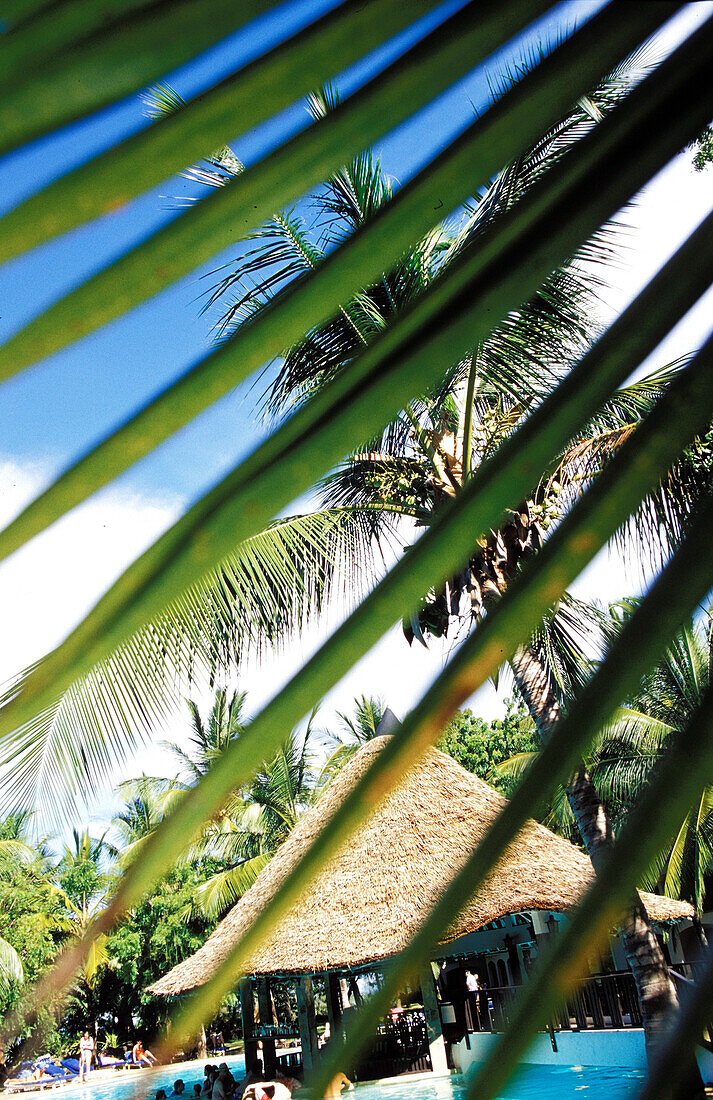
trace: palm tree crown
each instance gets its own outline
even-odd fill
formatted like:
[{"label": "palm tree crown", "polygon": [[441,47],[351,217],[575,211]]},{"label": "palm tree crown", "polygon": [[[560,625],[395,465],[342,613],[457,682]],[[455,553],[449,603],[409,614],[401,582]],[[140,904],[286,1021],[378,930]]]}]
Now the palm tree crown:
[{"label": "palm tree crown", "polygon": [[181,765],[186,781],[197,782],[207,771],[213,762],[223,753],[230,741],[238,737],[245,725],[244,709],[245,709],[246,692],[235,692],[229,697],[226,688],[219,688],[215,694],[214,701],[206,722],[202,719],[198,705],[194,700],[186,700],[191,717],[192,735],[187,750],[175,743],[167,743],[167,747]]},{"label": "palm tree crown", "polygon": [[[713,657],[713,628],[709,611],[703,619],[693,619],[683,627],[668,646],[662,660],[643,680],[639,692],[622,708],[604,731],[597,747],[592,772],[599,791],[609,806],[614,821],[623,821],[640,790],[674,738],[686,727],[711,682],[711,661]],[[690,807],[671,843],[663,850],[642,885],[691,902],[700,914],[703,910],[708,876],[713,868],[713,785],[707,785],[696,804]]]}]

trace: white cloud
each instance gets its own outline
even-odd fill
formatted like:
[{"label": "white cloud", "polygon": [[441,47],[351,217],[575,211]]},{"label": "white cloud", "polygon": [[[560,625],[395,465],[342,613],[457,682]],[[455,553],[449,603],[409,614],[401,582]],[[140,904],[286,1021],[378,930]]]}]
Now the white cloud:
[{"label": "white cloud", "polygon": [[[132,492],[107,490],[80,507],[0,565],[0,606],[3,610],[3,629],[0,633],[0,682],[7,680],[61,642],[126,566],[168,526],[180,509],[179,500],[166,498],[148,499]],[[0,459],[0,526],[4,526],[49,480],[50,468],[40,463],[21,463],[10,458]]]},{"label": "white cloud", "polygon": [[[149,499],[130,492],[107,490],[81,506],[38,537],[0,566],[0,598],[6,629],[0,633],[0,681],[8,678],[58,644],[134,557],[150,544],[178,513],[179,500],[166,498]],[[4,524],[47,483],[47,468],[40,464],[22,464],[8,457],[0,462],[0,524]]]}]

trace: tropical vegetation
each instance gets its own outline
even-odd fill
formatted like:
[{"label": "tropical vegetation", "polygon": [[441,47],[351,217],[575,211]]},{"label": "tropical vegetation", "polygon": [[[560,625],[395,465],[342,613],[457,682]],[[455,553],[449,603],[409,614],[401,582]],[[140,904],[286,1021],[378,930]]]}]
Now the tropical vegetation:
[{"label": "tropical vegetation", "polygon": [[[315,714],[304,729],[291,731],[275,756],[268,760],[250,785],[238,791],[183,854],[182,859],[113,932],[96,940],[67,1002],[46,1006],[35,1028],[35,1042],[54,1053],[75,1053],[78,1034],[88,1025],[96,1025],[105,1048],[119,1051],[139,1029],[154,1035],[167,1018],[167,1005],[143,991],[171,966],[197,950],[222,914],[251,884],[302,814],[314,803],[357,746],[375,735],[384,707],[382,701],[364,696],[356,700],[352,714],[338,714],[334,733],[318,728]],[[82,935],[95,915],[103,909],[122,869],[141,855],[141,848],[171,807],[242,732],[246,718],[246,694],[218,688],[205,718],[195,700],[187,700],[190,733],[184,744],[165,743],[178,768],[174,779],[142,775],[116,786],[117,809],[101,836],[76,827],[60,846],[52,837],[37,837],[30,812],[14,813],[0,823],[0,1010],[5,1015],[20,999],[24,986],[46,972],[65,943]],[[238,998],[229,995],[220,1008],[220,1027],[227,1037],[240,1032]]]},{"label": "tropical vegetation", "polygon": [[[630,696],[603,727],[587,754],[586,765],[614,828],[620,831],[631,811],[641,789],[647,785],[655,768],[665,757],[673,740],[704,694],[710,681],[712,630],[709,610],[688,621],[674,636],[658,664],[644,675],[637,691]],[[699,916],[708,906],[706,902],[713,872],[713,791],[706,785],[693,805],[684,809],[678,826],[640,882],[641,888],[691,902]],[[540,746],[521,744],[510,755],[495,762],[492,777],[514,788],[537,754]],[[565,788],[557,789],[543,820],[568,839],[576,840],[576,826]],[[630,599],[611,606],[608,616],[598,616],[598,625],[613,637],[630,617],[638,602]]]},{"label": "tropical vegetation", "polygon": [[[712,30],[705,24],[606,111],[590,95],[598,80],[669,18],[667,5],[607,5],[569,36],[406,186],[372,207],[373,214],[313,265],[262,308],[229,340],[82,458],[0,532],[0,554],[6,557],[166,439],[276,353],[310,345],[311,334],[327,331],[338,339],[334,363],[328,345],[318,347],[320,370],[311,387],[298,380],[298,409],[131,566],[64,642],[9,686],[0,715],[0,737],[19,770],[6,778],[16,804],[25,779],[51,790],[51,777],[77,775],[86,764],[86,747],[75,740],[79,714],[93,758],[106,769],[126,747],[127,727],[151,725],[168,682],[199,665],[212,675],[233,641],[229,621],[239,562],[223,573],[224,560],[279,520],[286,508],[349,453],[353,457],[326,488],[351,490],[348,468],[363,457],[373,466],[389,441],[386,487],[397,455],[417,459],[414,482],[405,477],[409,517],[425,530],[344,627],[228,748],[220,762],[168,812],[124,873],[114,916],[131,909],[181,850],[189,809],[200,802],[210,819],[234,788],[251,782],[257,738],[269,759],[289,731],[401,614],[415,638],[442,634],[465,615],[464,628],[486,612],[373,769],[396,774],[415,737],[435,739],[446,715],[509,660],[545,745],[499,821],[488,858],[478,852],[446,889],[443,910],[462,904],[549,789],[567,778],[596,732],[711,584],[699,548],[710,541],[710,495],[694,530],[679,542],[680,523],[698,494],[683,494],[683,510],[647,513],[672,522],[672,560],[565,716],[534,632],[572,580],[655,487],[686,484],[672,463],[711,424],[713,397],[708,347],[663,386],[649,415],[618,421],[610,449],[590,449],[592,418],[706,289],[711,240],[699,231],[582,361],[540,362],[542,393],[498,392],[499,374],[481,379],[481,353],[497,328],[527,317],[534,300],[546,311],[563,271],[577,281],[571,257],[712,118]],[[248,216],[256,224],[323,181],[519,33],[542,9],[520,3],[502,5],[494,28],[489,9],[469,4],[421,36],[416,44],[340,106],[117,260],[16,332],[0,349],[0,372],[5,379],[142,302],[218,251]],[[146,131],[49,184],[3,216],[0,257],[11,258],[124,203],[231,136],[230,128],[255,126],[334,74],[334,64],[357,62],[409,24],[421,7],[374,3],[342,5]],[[245,9],[213,0],[172,27],[166,5],[140,3],[128,14],[22,0],[8,5],[2,138],[4,153],[122,98],[242,25]],[[689,730],[696,769],[677,769],[685,747],[678,737],[629,816],[614,850],[595,837],[599,875],[554,959],[525,989],[505,1041],[490,1058],[474,1087],[494,1096],[577,968],[598,924],[611,918],[709,768],[707,695]],[[691,996],[685,1032],[657,1036],[657,1076],[673,1089],[692,1043],[708,1016],[709,993],[704,982]],[[365,1014],[374,1013],[443,930],[435,909],[392,968]],[[533,187],[504,209],[482,235],[476,230],[492,186],[530,164]],[[605,471],[594,479],[587,468],[567,486],[578,502],[550,516],[549,509],[580,443]],[[570,786],[575,815],[584,834],[603,814],[581,767]],[[433,212],[461,210],[474,194],[462,244],[440,248]],[[538,161],[527,151],[572,108],[582,121],[568,150],[560,132]],[[367,483],[371,539],[375,514],[396,511],[396,494]],[[339,810],[333,827],[344,838],[360,789]],[[305,873],[302,867],[280,888],[280,903],[295,897]],[[426,273],[422,293],[395,299],[394,270],[403,289]],[[482,392],[484,445],[469,428]],[[211,1006],[200,997],[183,1018],[193,1025]],[[570,458],[560,478],[548,477],[557,455]],[[310,599],[309,587],[300,573],[290,593]],[[420,263],[412,270],[400,259],[410,243]],[[209,609],[208,623],[193,621],[196,606]],[[452,391],[467,398],[452,416]],[[493,410],[507,426],[489,430]],[[329,1051],[319,1073],[335,1071]],[[458,388],[447,381],[465,364]]]},{"label": "tropical vegetation", "polygon": [[[598,269],[609,259],[613,245],[612,228],[596,233],[566,265],[553,272],[530,300],[510,314],[450,367],[438,384],[401,409],[377,438],[367,438],[321,481],[319,504],[324,511],[360,517],[372,533],[374,576],[397,538],[406,542],[433,525],[534,408],[543,402],[596,336]],[[397,263],[296,344],[284,349],[267,374],[265,410],[276,421],[302,407],[335,382],[359,353],[442,280],[468,247],[487,238],[579,139],[616,105],[638,73],[626,65],[598,88],[460,211],[454,220],[435,229],[405,253]],[[403,623],[408,643],[463,636],[497,606],[521,570],[679,375],[679,363],[617,389],[547,468],[534,473],[530,496],[511,503],[503,524],[477,539],[466,563],[438,587],[423,593],[420,606]],[[339,244],[364,228],[392,198],[391,184],[368,150],[335,173],[311,199],[311,209],[282,211],[248,237],[249,248],[216,286],[209,304],[232,299],[219,324],[221,335],[241,330],[286,284],[315,270]],[[509,668],[542,742],[546,741],[560,714],[562,675],[577,676],[579,646],[586,634],[573,600],[565,597],[510,658]],[[687,521],[709,489],[707,441],[700,441],[668,473],[631,518],[625,535],[640,553],[659,560],[680,540]],[[623,925],[623,942],[636,979],[646,1032],[652,1036],[678,996],[642,906],[637,906]],[[613,839],[604,805],[585,767],[580,766],[566,792],[580,836],[596,867]],[[219,152],[198,177],[218,188],[243,166]],[[311,97],[312,113],[320,120],[337,107],[333,91]],[[364,575],[364,554],[344,564],[355,581]]]}]

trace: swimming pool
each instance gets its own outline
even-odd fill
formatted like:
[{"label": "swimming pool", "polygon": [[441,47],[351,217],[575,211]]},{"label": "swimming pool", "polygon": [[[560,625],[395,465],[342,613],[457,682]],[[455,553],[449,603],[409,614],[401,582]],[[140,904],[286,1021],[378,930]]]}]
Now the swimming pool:
[{"label": "swimming pool", "polygon": [[[536,1097],[540,1100],[605,1100],[630,1097],[643,1080],[644,1071],[593,1067],[525,1065],[500,1095],[500,1100],[528,1100]],[[160,1087],[170,1095],[174,1081],[179,1077],[184,1079],[186,1100],[190,1100],[193,1084],[202,1080],[205,1061],[193,1061],[147,1071],[118,1072],[117,1078],[92,1084],[91,1079],[85,1086],[71,1085],[46,1093],[46,1100],[60,1100],[60,1096],[93,1100],[151,1100]],[[408,1080],[395,1079],[389,1084],[364,1084],[358,1086],[355,1100],[465,1100],[468,1080],[460,1075],[447,1078]],[[242,1056],[230,1056],[225,1058],[208,1059],[209,1062],[226,1061],[237,1078],[244,1074],[244,1060]]]},{"label": "swimming pool", "polygon": [[[536,1097],[540,1100],[605,1100],[631,1097],[645,1078],[644,1071],[593,1067],[555,1067],[531,1064],[523,1066],[500,1095],[500,1100],[528,1100]],[[468,1078],[460,1076],[407,1083],[396,1082],[386,1086],[370,1085],[359,1086],[358,1091],[359,1100],[464,1100],[467,1093]]]},{"label": "swimming pool", "polygon": [[164,1089],[169,1096],[173,1090],[173,1084],[179,1077],[185,1082],[185,1099],[191,1100],[194,1083],[203,1081],[205,1065],[226,1062],[237,1079],[245,1075],[244,1057],[239,1055],[196,1060],[159,1067],[153,1070],[117,1071],[115,1075],[107,1078],[102,1074],[99,1082],[93,1083],[91,1073],[86,1084],[76,1083],[30,1095],[38,1100],[61,1100],[65,1097],[69,1100],[127,1100],[153,1100],[158,1089]]}]

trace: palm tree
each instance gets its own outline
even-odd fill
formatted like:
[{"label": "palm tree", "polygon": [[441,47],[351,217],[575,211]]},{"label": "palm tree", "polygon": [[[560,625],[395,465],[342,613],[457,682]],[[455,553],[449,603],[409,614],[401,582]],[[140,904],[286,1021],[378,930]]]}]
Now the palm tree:
[{"label": "palm tree", "polygon": [[[660,663],[643,679],[640,690],[618,713],[602,733],[591,768],[593,778],[615,821],[624,820],[639,787],[646,783],[652,769],[665,754],[673,736],[682,730],[710,683],[713,628],[709,611],[703,620],[692,620],[684,626],[670,643]],[[699,914],[703,911],[707,877],[713,868],[713,785],[705,787],[698,802],[689,809],[669,846],[663,851],[642,885],[690,902]]]},{"label": "palm tree", "polygon": [[[314,714],[304,731],[292,730],[272,759],[266,760],[250,787],[236,791],[226,805],[204,827],[199,838],[185,849],[181,862],[198,864],[211,871],[209,878],[196,888],[186,916],[220,917],[250,887],[307,808],[318,798],[328,781],[326,766],[318,767],[317,750],[325,738],[314,726]],[[111,849],[123,865],[137,856],[145,839],[150,835],[174,801],[203,776],[244,728],[246,693],[217,689],[206,720],[195,700],[186,700],[191,719],[192,734],[187,748],[172,742],[166,744],[183,768],[175,780],[143,776],[120,785],[118,789],[125,802],[112,821],[120,843]]]},{"label": "palm tree", "polygon": [[[605,230],[564,267],[553,273],[532,299],[510,315],[462,361],[454,364],[440,387],[404,408],[378,439],[367,440],[322,482],[320,505],[342,508],[369,521],[376,547],[393,540],[395,530],[405,541],[432,522],[446,503],[463,491],[473,474],[556,383],[596,335],[596,263],[607,258],[611,243]],[[361,349],[426,290],[459,254],[464,245],[487,235],[492,227],[615,101],[628,79],[621,71],[544,137],[529,154],[507,168],[463,210],[460,223],[432,233],[409,251],[396,266],[342,307],[339,313],[285,352],[269,369],[265,408],[272,417],[283,417],[336,377]],[[678,369],[676,365],[620,390],[543,476],[529,499],[517,502],[499,529],[478,540],[466,566],[438,591],[425,592],[420,610],[403,628],[410,643],[470,629],[498,603],[526,559],[536,553],[552,527],[661,396]],[[260,309],[285,282],[307,273],[343,238],[363,225],[391,194],[389,182],[370,153],[364,153],[330,179],[313,200],[311,224],[296,210],[279,213],[247,239],[251,245],[212,293],[211,304],[233,295],[219,325],[221,333],[234,329]],[[639,898],[624,921],[623,941],[639,992],[647,1038],[654,1038],[677,998],[660,949]],[[656,554],[675,542],[699,495],[703,445],[685,460],[641,509],[634,530]],[[556,681],[546,648],[524,645],[511,661],[511,671],[543,741],[561,713]],[[573,815],[595,869],[611,846],[612,832],[590,775],[581,767],[567,792]],[[203,181],[218,186],[236,169],[217,156],[200,174]],[[312,113],[322,116],[331,108],[333,94],[312,97]]]},{"label": "palm tree", "polygon": [[0,858],[14,858],[29,863],[39,855],[43,860],[47,855],[47,843],[49,838],[45,837],[37,841],[33,840],[31,824],[33,816],[33,812],[27,809],[20,809],[6,816],[0,823]]},{"label": "palm tree", "polygon": [[[638,794],[701,699],[710,681],[713,628],[709,610],[703,621],[692,619],[681,629],[668,646],[660,662],[642,681],[640,691],[618,710],[591,747],[585,764],[615,830],[623,824]],[[641,889],[658,891],[693,904],[699,916],[703,909],[708,876],[713,868],[713,786],[708,786],[686,814],[670,844],[665,848],[641,883]],[[574,820],[565,788],[559,788],[551,801],[545,823],[565,836],[572,836]],[[532,762],[535,752],[522,752],[504,761],[494,769],[499,774],[519,779]],[[608,633],[615,633],[639,601],[628,600],[612,607]]]},{"label": "palm tree", "polygon": [[122,799],[122,805],[112,819],[111,825],[116,836],[117,843],[104,842],[111,855],[117,859],[119,866],[123,868],[138,854],[143,843],[161,821],[167,810],[171,800],[183,787],[171,779],[142,775],[136,778],[122,782],[115,790]]},{"label": "palm tree", "polygon": [[337,731],[337,737],[345,747],[352,747],[356,750],[375,737],[386,709],[385,701],[381,698],[363,695],[354,699],[353,715],[336,712],[341,724],[341,729]]},{"label": "palm tree", "polygon": [[[4,865],[9,861],[31,862],[37,855],[23,838],[26,825],[31,815],[27,813],[16,813],[0,822],[0,873],[2,873]],[[4,938],[0,936],[0,1002],[5,1002],[16,988],[24,983],[24,970],[20,956],[12,945]]]},{"label": "palm tree", "polygon": [[[206,825],[200,838],[185,851],[183,859],[187,861],[215,861],[221,866],[209,879],[195,890],[190,913],[210,919],[220,917],[251,886],[302,815],[319,798],[327,781],[323,770],[317,766],[317,749],[322,741],[322,734],[314,728],[314,714],[303,731],[296,729],[288,734],[275,756],[265,762],[249,787],[236,792],[220,814]],[[217,697],[210,717],[225,703]],[[245,697],[238,697],[241,707]]]},{"label": "palm tree", "polygon": [[0,1001],[5,1001],[16,988],[24,983],[24,970],[20,956],[12,945],[0,936]]},{"label": "palm tree", "polygon": [[175,756],[183,770],[182,778],[189,782],[197,782],[223,752],[230,741],[238,737],[245,725],[244,714],[246,692],[235,692],[229,699],[226,688],[218,688],[206,723],[202,720],[198,704],[193,700],[186,700],[191,717],[192,734],[188,751],[176,743],[166,743],[165,747]]},{"label": "palm tree", "polygon": [[[105,904],[111,881],[110,877],[103,868],[104,861],[113,854],[103,835],[100,839],[92,838],[87,828],[80,832],[76,827],[73,831],[71,844],[65,844],[62,856],[55,871],[56,881],[50,884],[50,892],[62,905],[64,912],[56,917],[58,930],[80,940]],[[107,961],[106,936],[102,934],[96,938],[83,964],[83,977],[88,991],[92,989],[100,966]]]},{"label": "palm tree", "polygon": [[354,700],[353,715],[336,712],[340,727],[327,735],[327,743],[330,748],[330,753],[322,768],[317,784],[320,793],[326,788],[337,773],[356,753],[361,747],[376,736],[378,728],[387,708],[384,699],[363,695]]}]

